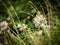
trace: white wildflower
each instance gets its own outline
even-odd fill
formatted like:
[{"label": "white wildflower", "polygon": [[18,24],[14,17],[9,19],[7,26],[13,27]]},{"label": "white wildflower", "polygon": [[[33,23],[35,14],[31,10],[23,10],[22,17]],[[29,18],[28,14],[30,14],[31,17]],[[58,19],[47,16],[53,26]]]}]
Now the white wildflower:
[{"label": "white wildflower", "polygon": [[3,21],[1,22],[0,23],[0,30],[5,30],[8,26],[8,25],[7,21]]},{"label": "white wildflower", "polygon": [[42,15],[36,15],[36,17],[34,19],[33,23],[37,26],[39,26],[39,24],[44,23],[44,20],[46,24],[47,22],[44,16]]},{"label": "white wildflower", "polygon": [[46,26],[43,22],[40,26],[41,26],[44,30]]},{"label": "white wildflower", "polygon": [[6,30],[9,32],[10,32],[10,30]]},{"label": "white wildflower", "polygon": [[32,22],[35,24],[35,28],[36,27],[41,23],[37,21],[37,20]]},{"label": "white wildflower", "polygon": [[35,24],[35,28],[36,27],[40,26],[41,28],[46,29],[47,27],[51,28],[47,25],[47,21],[46,18],[42,15],[35,15],[37,16],[33,19],[33,23]]},{"label": "white wildflower", "polygon": [[36,27],[40,24],[40,21],[38,17],[35,17],[33,23],[34,23]]},{"label": "white wildflower", "polygon": [[17,27],[20,28],[21,27],[21,23],[20,25],[19,23]]},{"label": "white wildflower", "polygon": [[19,28],[20,31],[24,30],[22,29],[24,28]]},{"label": "white wildflower", "polygon": [[18,24],[18,26],[16,26],[20,29],[18,30],[23,30],[27,28],[27,25],[25,24]]},{"label": "white wildflower", "polygon": [[37,35],[40,35],[38,36],[42,35],[43,31],[41,30],[37,32]]},{"label": "white wildflower", "polygon": [[28,27],[24,24],[22,24],[23,28],[26,29]]}]

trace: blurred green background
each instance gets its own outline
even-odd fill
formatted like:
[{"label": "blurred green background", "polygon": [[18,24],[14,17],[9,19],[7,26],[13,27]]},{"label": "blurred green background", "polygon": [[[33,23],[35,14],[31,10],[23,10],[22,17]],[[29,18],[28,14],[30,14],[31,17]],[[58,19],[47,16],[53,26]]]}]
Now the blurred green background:
[{"label": "blurred green background", "polygon": [[[41,37],[35,36],[35,38],[37,38],[39,41],[37,41],[37,42],[40,42],[41,44],[38,43],[37,45],[39,44],[39,45],[59,45],[60,44],[60,0],[0,0],[0,22],[1,22],[5,20],[9,23],[9,25],[12,30],[15,30],[15,27],[14,27],[15,25],[13,24],[14,23],[13,21],[15,21],[16,22],[16,24],[20,22],[22,23],[24,23],[28,25],[28,31],[29,33],[25,34],[25,33],[21,33],[21,34],[19,34],[20,37],[21,37],[21,40],[20,41],[21,41],[20,44],[19,44],[19,42],[17,41],[20,38],[17,36],[16,40],[14,37],[16,37],[16,36],[9,33],[8,35],[7,31],[3,31],[3,33],[2,34],[0,34],[0,42],[3,43],[4,45],[25,45],[25,44],[23,44],[21,42],[23,42],[24,43],[25,41],[26,45],[36,45],[35,43],[36,43],[36,40],[32,39],[32,36],[31,35],[34,35],[35,31],[37,31],[39,27],[38,28],[34,27],[34,24],[32,23],[33,19],[37,14],[38,13],[38,10],[41,14],[43,14],[44,16],[46,16],[49,25],[50,24],[51,25],[51,28],[50,31],[51,33],[50,34],[51,34],[51,39],[50,39],[46,36],[47,34],[45,35],[44,33],[43,34],[44,36]],[[31,38],[28,37],[31,36]],[[10,37],[11,34],[12,36]],[[23,41],[21,41],[22,39]],[[29,35],[29,36],[26,35]],[[11,38],[11,37],[13,37]],[[41,40],[41,42],[40,41]],[[0,27],[1,28],[1,27]],[[17,34],[18,35],[18,34]],[[18,39],[17,39],[18,38]],[[34,43],[33,43],[34,42]],[[43,43],[44,42],[44,43]]]}]

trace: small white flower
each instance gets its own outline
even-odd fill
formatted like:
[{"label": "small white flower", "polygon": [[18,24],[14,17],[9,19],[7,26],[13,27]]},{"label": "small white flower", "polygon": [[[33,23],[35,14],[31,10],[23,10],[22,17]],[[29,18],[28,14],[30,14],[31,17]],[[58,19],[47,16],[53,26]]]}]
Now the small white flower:
[{"label": "small white flower", "polygon": [[43,22],[40,26],[44,29],[46,28],[46,26]]},{"label": "small white flower", "polygon": [[4,21],[0,22],[0,28],[1,30],[5,30],[8,26],[8,25],[7,21]]},{"label": "small white flower", "polygon": [[28,28],[27,27],[27,26],[28,25],[24,26],[24,29]]},{"label": "small white flower", "polygon": [[23,23],[24,24],[19,23],[21,24],[18,24],[17,29],[18,27],[20,31],[21,29],[21,31],[27,28],[27,25]]},{"label": "small white flower", "polygon": [[17,28],[18,26],[18,28],[21,27],[21,24],[18,24]]},{"label": "small white flower", "polygon": [[24,28],[19,28],[20,31],[24,30],[22,29]]},{"label": "small white flower", "polygon": [[23,28],[26,29],[27,27],[27,25],[26,24],[22,24]]},{"label": "small white flower", "polygon": [[6,30],[9,32],[10,32],[10,30]]},{"label": "small white flower", "polygon": [[34,23],[36,27],[39,26],[40,22],[37,20],[32,22]]},{"label": "small white flower", "polygon": [[37,35],[40,35],[38,36],[42,35],[43,31],[41,30],[37,32]]}]

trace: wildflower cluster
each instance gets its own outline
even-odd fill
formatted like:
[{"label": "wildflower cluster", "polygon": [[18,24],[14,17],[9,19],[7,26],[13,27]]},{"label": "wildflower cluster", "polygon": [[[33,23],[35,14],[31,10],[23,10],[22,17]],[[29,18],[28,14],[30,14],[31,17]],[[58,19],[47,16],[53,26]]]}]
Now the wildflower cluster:
[{"label": "wildflower cluster", "polygon": [[45,17],[42,15],[36,15],[36,17],[35,17],[33,22],[35,25],[35,27],[39,27],[39,26],[44,29],[48,29],[47,28],[49,29],[50,27],[51,26],[47,25],[47,21]]},{"label": "wildflower cluster", "polygon": [[17,27],[20,31],[25,30],[27,29],[27,25],[25,24],[19,24],[21,23],[17,24]]}]

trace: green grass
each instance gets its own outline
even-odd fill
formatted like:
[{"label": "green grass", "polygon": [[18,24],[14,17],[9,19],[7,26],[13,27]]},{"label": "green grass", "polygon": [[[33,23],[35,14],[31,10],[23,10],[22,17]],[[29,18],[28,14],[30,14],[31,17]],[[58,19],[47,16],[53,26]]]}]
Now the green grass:
[{"label": "green grass", "polygon": [[[47,12],[49,13],[45,14],[44,8],[40,7],[43,9],[41,10],[40,10],[36,7],[38,6],[33,5],[35,4],[30,1],[27,3],[25,9],[27,6],[27,9],[21,10],[23,9],[18,10],[16,6],[15,8],[11,3],[10,1],[7,1],[7,3],[9,6],[9,7],[1,0],[0,1],[3,5],[7,11],[6,10],[7,15],[8,15],[6,19],[8,23],[8,25],[7,29],[3,30],[3,33],[0,35],[2,35],[0,39],[4,39],[0,41],[5,45],[59,45],[60,41],[60,26],[59,22],[60,24],[60,19],[58,17],[59,14],[55,14],[55,11],[52,9],[54,8],[49,1],[46,1],[45,3],[47,8]],[[37,27],[36,28],[33,22],[33,21],[36,16],[34,16],[34,13],[36,13],[36,15],[42,15],[40,14],[44,15],[45,19],[46,18],[48,25],[50,25],[50,29],[46,30],[48,29],[43,29],[40,25]],[[42,35],[38,35],[37,32],[40,32],[38,31],[42,30]],[[17,24],[19,24],[20,25],[21,23],[21,28],[20,26],[18,30],[17,28]],[[27,28],[23,28],[26,26],[27,24]],[[22,4],[23,6],[21,8],[25,6]],[[1,21],[3,18],[2,16]],[[25,24],[25,26],[22,25]],[[21,29],[22,27],[22,31]],[[18,7],[19,9],[19,6]]]}]

